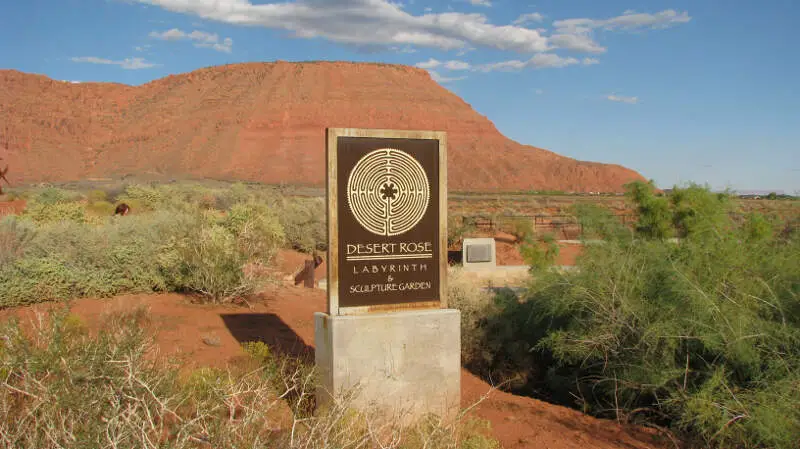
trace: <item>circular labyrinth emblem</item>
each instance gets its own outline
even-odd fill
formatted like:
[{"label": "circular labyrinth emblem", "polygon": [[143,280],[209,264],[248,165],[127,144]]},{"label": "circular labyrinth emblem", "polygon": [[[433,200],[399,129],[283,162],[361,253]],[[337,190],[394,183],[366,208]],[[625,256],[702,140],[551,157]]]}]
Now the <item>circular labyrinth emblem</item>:
[{"label": "circular labyrinth emblem", "polygon": [[385,236],[399,235],[413,228],[423,217],[427,209],[430,198],[430,189],[426,173],[421,165],[410,155],[398,149],[387,148],[372,151],[361,158],[354,166],[349,176],[347,186],[347,199],[352,214],[363,227],[372,233]]}]

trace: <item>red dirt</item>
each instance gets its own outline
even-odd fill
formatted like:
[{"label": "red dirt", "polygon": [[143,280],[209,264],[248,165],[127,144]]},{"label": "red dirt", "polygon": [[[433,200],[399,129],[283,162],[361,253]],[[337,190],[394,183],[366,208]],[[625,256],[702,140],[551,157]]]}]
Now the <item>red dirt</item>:
[{"label": "red dirt", "polygon": [[[312,256],[310,255],[291,250],[284,250],[279,251],[276,262],[280,271],[293,279],[294,275],[304,268],[305,261],[312,260]],[[322,253],[323,261],[315,270],[315,281],[324,280],[327,278],[327,269],[325,261],[325,253]]]},{"label": "red dirt", "polygon": [[581,244],[559,242],[559,253],[554,264],[562,266],[574,266],[576,263],[576,258],[583,252],[583,245]]},{"label": "red dirt", "polygon": [[519,250],[519,245],[502,241],[495,240],[496,254],[496,265],[507,266],[525,265],[525,262]]},{"label": "red dirt", "polygon": [[11,201],[0,202],[0,217],[7,215],[16,215],[20,214],[24,211],[26,204],[26,200],[17,200]]},{"label": "red dirt", "polygon": [[[497,264],[502,266],[521,265],[525,264],[519,249],[519,245],[508,243],[501,241],[496,241],[496,260]],[[577,255],[580,255],[583,249],[583,245],[578,243],[572,243],[558,242],[559,253],[555,261],[555,265],[564,266],[575,266]]]},{"label": "red dirt", "polygon": [[579,161],[546,150],[520,144],[503,136],[491,122],[458,97],[432,80],[427,70],[398,65],[336,62],[278,63],[250,63],[211,67],[168,77],[137,86],[108,83],[69,83],[13,70],[0,70],[0,109],[4,119],[0,129],[9,148],[3,156],[12,168],[9,178],[12,183],[56,182],[132,174],[146,176],[195,177],[322,186],[324,179],[324,127],[349,127],[445,130],[448,134],[448,180],[450,190],[543,190],[620,192],[624,183],[645,179],[636,172],[618,165]]},{"label": "red dirt", "polygon": [[[308,357],[312,362],[314,335],[313,313],[325,310],[326,293],[322,290],[283,286],[272,289],[250,300],[250,307],[232,305],[214,306],[192,304],[187,297],[175,294],[153,295],[127,295],[108,300],[85,299],[72,302],[72,311],[90,324],[99,322],[103,314],[117,310],[130,310],[142,304],[149,309],[161,354],[181,356],[184,367],[216,366],[220,368],[243,357],[240,342],[257,340],[266,341],[276,352]],[[583,449],[627,449],[666,448],[650,430],[620,425],[615,422],[593,418],[571,409],[491,389],[489,385],[466,370],[461,370],[462,406],[469,407],[484,395],[488,397],[470,412],[491,422],[493,436],[499,440],[505,449],[533,448],[568,449],[579,447]],[[0,311],[0,321],[14,315],[26,320],[34,317],[34,312],[47,310],[58,305],[51,303]]]}]

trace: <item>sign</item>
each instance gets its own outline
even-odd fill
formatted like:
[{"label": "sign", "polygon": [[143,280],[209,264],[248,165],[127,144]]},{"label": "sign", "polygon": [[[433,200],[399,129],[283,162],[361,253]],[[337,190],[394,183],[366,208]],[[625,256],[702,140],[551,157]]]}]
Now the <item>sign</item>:
[{"label": "sign", "polygon": [[327,133],[328,262],[328,314],[333,315],[348,315],[399,310],[447,307],[445,287],[447,260],[446,233],[446,136],[444,132],[330,128]]}]

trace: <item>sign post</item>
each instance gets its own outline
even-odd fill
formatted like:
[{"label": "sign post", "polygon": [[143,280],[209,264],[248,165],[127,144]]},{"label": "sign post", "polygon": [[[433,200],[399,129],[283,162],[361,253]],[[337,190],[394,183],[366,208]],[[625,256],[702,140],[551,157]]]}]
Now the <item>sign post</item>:
[{"label": "sign post", "polygon": [[430,412],[450,417],[458,410],[460,394],[460,316],[457,310],[447,309],[446,279],[447,271],[447,152],[446,134],[442,132],[339,128],[329,128],[327,132],[328,312],[315,314],[316,362],[322,376],[322,390],[318,392],[318,401],[325,403],[355,388],[356,405],[373,404],[395,412],[401,403],[407,406],[405,420]]}]

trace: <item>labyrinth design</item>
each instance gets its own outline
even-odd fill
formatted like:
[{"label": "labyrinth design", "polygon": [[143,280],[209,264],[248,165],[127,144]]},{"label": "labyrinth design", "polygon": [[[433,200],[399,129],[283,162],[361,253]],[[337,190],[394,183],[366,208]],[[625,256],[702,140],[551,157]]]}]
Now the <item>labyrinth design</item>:
[{"label": "labyrinth design", "polygon": [[378,235],[387,236],[399,235],[413,228],[423,217],[427,209],[430,198],[430,188],[426,173],[418,161],[405,152],[397,149],[385,148],[372,151],[361,158],[352,169],[347,182],[347,198],[349,207],[356,220],[368,231]]}]

